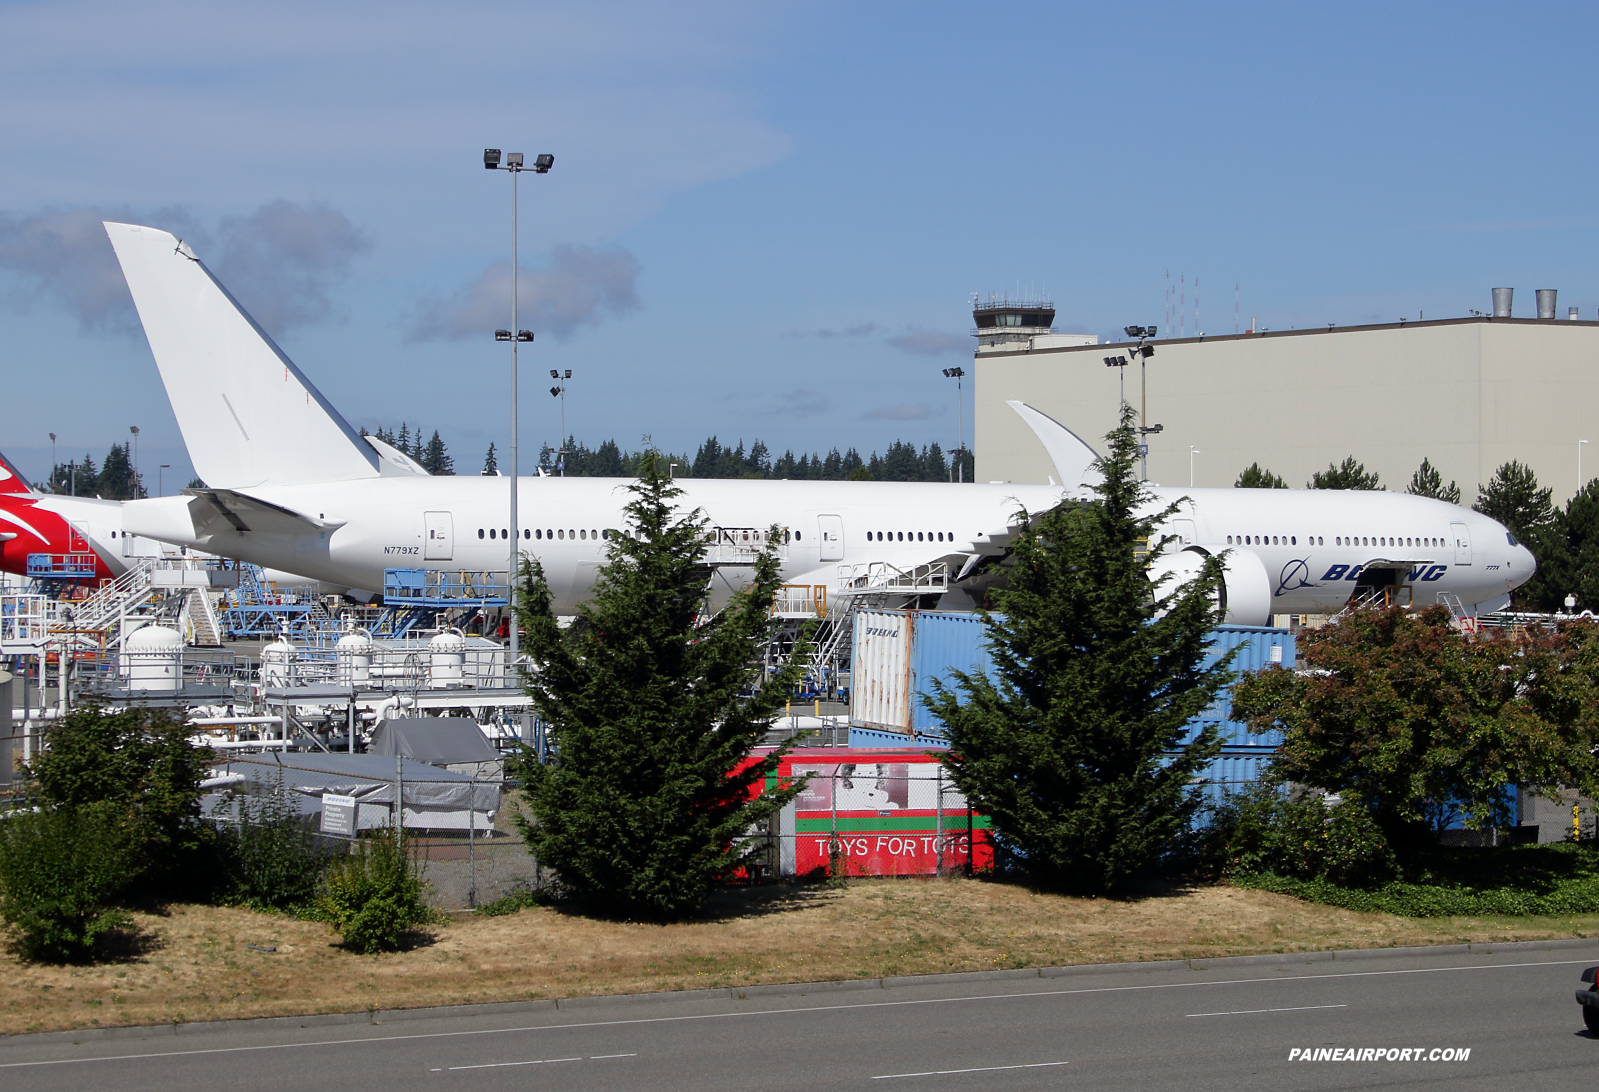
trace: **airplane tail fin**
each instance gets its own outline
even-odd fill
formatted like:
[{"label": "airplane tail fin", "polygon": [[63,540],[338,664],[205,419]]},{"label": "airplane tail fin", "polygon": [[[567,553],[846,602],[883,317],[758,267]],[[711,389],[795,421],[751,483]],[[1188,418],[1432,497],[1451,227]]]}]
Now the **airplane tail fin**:
[{"label": "airplane tail fin", "polygon": [[169,233],[153,228],[107,222],[105,227],[125,275],[193,465],[200,478],[216,489],[350,480],[381,475],[378,453],[365,443],[185,244]]},{"label": "airplane tail fin", "polygon": [[30,484],[3,453],[0,453],[0,495],[33,495],[35,491]]},{"label": "airplane tail fin", "polygon": [[1021,401],[1009,400],[1006,404],[1015,411],[1032,430],[1046,450],[1056,470],[1060,485],[1070,492],[1080,492],[1099,484],[1103,477],[1096,466],[1099,456],[1087,443],[1066,427],[1043,413]]}]

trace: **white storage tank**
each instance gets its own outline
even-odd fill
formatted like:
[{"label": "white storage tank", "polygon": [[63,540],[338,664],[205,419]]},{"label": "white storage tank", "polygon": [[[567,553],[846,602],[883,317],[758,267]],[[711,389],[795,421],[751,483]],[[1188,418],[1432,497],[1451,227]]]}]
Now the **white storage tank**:
[{"label": "white storage tank", "polygon": [[349,631],[338,640],[335,649],[339,684],[360,688],[370,687],[373,656],[373,643],[368,630],[357,628]]},{"label": "white storage tank", "polygon": [[458,688],[464,684],[464,663],[467,640],[460,630],[442,630],[430,640],[428,648],[430,661],[429,684],[431,688]]},{"label": "white storage tank", "polygon": [[262,685],[268,687],[283,687],[291,685],[298,652],[285,636],[280,638],[264,647],[261,654],[261,671]]},{"label": "white storage tank", "polygon": [[173,693],[181,687],[181,658],[185,645],[182,635],[174,629],[150,624],[138,630],[126,639],[124,657],[129,689],[133,691]]}]

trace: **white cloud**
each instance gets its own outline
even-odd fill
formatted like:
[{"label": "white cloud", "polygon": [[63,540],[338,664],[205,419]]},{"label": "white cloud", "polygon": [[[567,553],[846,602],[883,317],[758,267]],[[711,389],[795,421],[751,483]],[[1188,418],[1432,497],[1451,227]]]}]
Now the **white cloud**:
[{"label": "white cloud", "polygon": [[[519,277],[518,324],[563,340],[583,325],[597,325],[607,317],[617,317],[639,309],[636,282],[640,267],[637,258],[625,249],[563,245],[555,248],[550,265],[541,269],[522,268]],[[496,263],[472,282],[447,298],[423,305],[408,335],[414,340],[479,337],[510,322],[510,263]]]},{"label": "white cloud", "polygon": [[[102,0],[63,0],[58,4],[0,5],[0,98],[27,107],[0,111],[1,181],[13,205],[95,204],[109,192],[134,205],[192,204],[213,214],[287,195],[361,209],[361,220],[435,243],[453,239],[489,200],[498,214],[503,190],[482,178],[481,147],[557,154],[556,170],[536,183],[524,179],[524,244],[612,235],[687,187],[743,174],[788,155],[791,139],[757,115],[758,102],[740,86],[758,45],[786,16],[725,2],[680,7],[638,3],[493,2],[440,5],[412,1],[217,7],[189,0],[129,6]],[[538,212],[559,208],[560,222]]]},{"label": "white cloud", "polygon": [[330,282],[348,275],[353,259],[372,248],[371,237],[357,228],[346,215],[322,203],[305,208],[279,198],[246,217],[224,217],[218,229],[220,245],[214,269],[227,288],[266,329],[274,332],[326,320],[336,313],[330,290]]},{"label": "white cloud", "polygon": [[862,415],[865,420],[922,420],[930,417],[930,411],[927,405],[918,403],[912,404],[901,404],[877,407]]},{"label": "white cloud", "polygon": [[187,209],[173,208],[141,213],[125,208],[46,209],[23,215],[0,213],[0,268],[13,275],[13,285],[4,300],[12,307],[25,309],[45,301],[63,308],[88,332],[136,334],[139,330],[137,315],[102,222],[108,220],[145,224],[168,230],[187,240],[240,302],[272,334],[326,319],[336,312],[331,285],[348,275],[353,258],[371,247],[370,241],[344,214],[323,204],[303,207],[282,199],[268,203],[247,216],[224,217],[215,232],[208,231]]},{"label": "white cloud", "polygon": [[909,354],[924,356],[937,356],[958,354],[970,355],[972,348],[971,338],[957,335],[929,332],[915,332],[887,339],[889,344]]}]

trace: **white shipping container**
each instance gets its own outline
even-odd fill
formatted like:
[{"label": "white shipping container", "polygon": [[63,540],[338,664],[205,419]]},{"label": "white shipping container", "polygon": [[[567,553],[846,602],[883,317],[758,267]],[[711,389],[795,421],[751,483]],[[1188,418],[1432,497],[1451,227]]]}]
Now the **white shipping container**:
[{"label": "white shipping container", "polygon": [[912,736],[913,692],[912,665],[916,618],[914,612],[860,610],[856,613],[852,662],[852,685],[850,693],[850,719],[852,724],[893,731]]}]

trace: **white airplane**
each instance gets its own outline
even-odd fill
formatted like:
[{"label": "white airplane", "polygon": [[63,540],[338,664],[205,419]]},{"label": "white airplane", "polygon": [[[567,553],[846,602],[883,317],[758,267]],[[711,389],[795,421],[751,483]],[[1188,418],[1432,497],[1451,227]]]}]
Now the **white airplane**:
[{"label": "white airplane", "polygon": [[[176,497],[126,502],[124,523],[134,534],[304,574],[365,599],[381,592],[388,568],[505,572],[510,538],[544,566],[558,613],[570,613],[585,597],[604,558],[605,538],[623,525],[629,479],[526,477],[517,482],[522,527],[508,527],[509,489],[500,477],[429,477],[403,456],[361,438],[181,240],[155,228],[106,223],[196,471],[208,486]],[[1500,608],[1536,568],[1532,557],[1499,523],[1464,508],[1409,495],[1374,492],[1154,488],[1152,504],[1182,506],[1162,529],[1176,537],[1155,564],[1182,579],[1212,553],[1225,557],[1225,619],[1231,624],[1268,625],[1272,614],[1336,612],[1357,592],[1389,587],[1423,605],[1446,593],[1477,612]],[[779,548],[784,582],[836,593],[893,570],[914,573],[943,562],[953,583],[944,605],[983,585],[983,559],[1002,556],[1019,528],[1018,509],[1042,512],[1091,485],[1095,453],[1070,431],[1029,406],[1011,403],[1049,451],[1061,484],[953,484],[680,479],[683,509],[701,509],[718,534],[711,551],[718,596],[745,582],[749,555],[772,524],[785,529]]]}]

